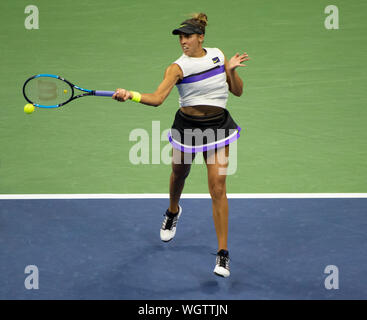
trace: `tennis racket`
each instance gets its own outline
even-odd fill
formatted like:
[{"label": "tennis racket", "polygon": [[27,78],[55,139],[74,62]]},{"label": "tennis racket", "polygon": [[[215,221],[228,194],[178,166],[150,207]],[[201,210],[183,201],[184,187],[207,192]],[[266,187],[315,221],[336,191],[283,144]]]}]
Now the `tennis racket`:
[{"label": "tennis racket", "polygon": [[[58,108],[78,98],[89,96],[95,96],[112,97],[115,91],[101,91],[85,89],[82,88],[73,84],[67,80],[59,76],[50,74],[39,74],[33,76],[26,80],[23,86],[23,95],[28,102],[39,108]],[[78,90],[83,93],[79,94]]]}]

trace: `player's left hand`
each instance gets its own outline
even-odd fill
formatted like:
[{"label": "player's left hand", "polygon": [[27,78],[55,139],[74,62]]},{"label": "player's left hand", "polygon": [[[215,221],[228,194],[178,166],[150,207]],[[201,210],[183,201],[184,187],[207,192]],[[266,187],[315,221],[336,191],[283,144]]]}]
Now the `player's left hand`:
[{"label": "player's left hand", "polygon": [[229,60],[228,64],[228,68],[229,70],[233,70],[237,68],[238,67],[244,67],[248,65],[242,64],[245,61],[247,61],[251,58],[249,58],[247,53],[245,52],[242,54],[237,53]]}]

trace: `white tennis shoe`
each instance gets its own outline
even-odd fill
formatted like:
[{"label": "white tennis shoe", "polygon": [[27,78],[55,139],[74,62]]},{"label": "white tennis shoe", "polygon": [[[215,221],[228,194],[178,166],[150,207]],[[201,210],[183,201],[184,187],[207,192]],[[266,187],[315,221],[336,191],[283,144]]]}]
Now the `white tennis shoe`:
[{"label": "white tennis shoe", "polygon": [[167,210],[165,216],[162,226],[160,230],[160,237],[162,241],[167,242],[173,239],[176,233],[176,228],[178,220],[182,212],[182,209],[180,205],[178,205],[179,209],[178,213],[174,215]]},{"label": "white tennis shoe", "polygon": [[222,249],[217,253],[216,260],[216,265],[213,272],[217,275],[223,277],[228,277],[230,276],[229,259],[229,255],[228,251]]}]

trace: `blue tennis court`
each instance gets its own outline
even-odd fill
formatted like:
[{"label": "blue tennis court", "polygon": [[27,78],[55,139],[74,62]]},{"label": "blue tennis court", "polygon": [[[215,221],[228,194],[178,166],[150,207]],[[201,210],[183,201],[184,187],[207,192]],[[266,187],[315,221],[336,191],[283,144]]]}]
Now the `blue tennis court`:
[{"label": "blue tennis court", "polygon": [[[160,242],[159,231],[168,199],[44,199],[40,200],[0,200],[0,299],[180,299],[184,300],[197,299],[367,299],[367,224],[366,215],[367,199],[229,199],[230,216],[229,225],[229,246],[231,258],[231,276],[226,279],[216,277],[212,272],[215,263],[216,239],[211,213],[211,199],[182,199],[183,214],[179,222],[175,239],[168,243]],[[39,271],[39,289],[26,290],[24,282],[27,275],[24,268],[29,265],[36,265]],[[330,264],[338,268],[339,289],[325,289],[325,279],[329,276],[324,271]]]}]

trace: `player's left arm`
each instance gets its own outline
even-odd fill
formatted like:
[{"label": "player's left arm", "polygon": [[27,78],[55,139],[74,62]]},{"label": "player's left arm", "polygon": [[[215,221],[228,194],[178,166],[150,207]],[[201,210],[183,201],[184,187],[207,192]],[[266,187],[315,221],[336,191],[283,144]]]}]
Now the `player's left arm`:
[{"label": "player's left arm", "polygon": [[241,64],[245,61],[247,61],[251,58],[249,58],[247,53],[246,52],[241,55],[240,56],[237,52],[230,60],[225,59],[225,69],[230,92],[237,96],[241,96],[243,92],[243,82],[241,78],[239,76],[236,70],[237,67],[245,67],[248,65]]}]

